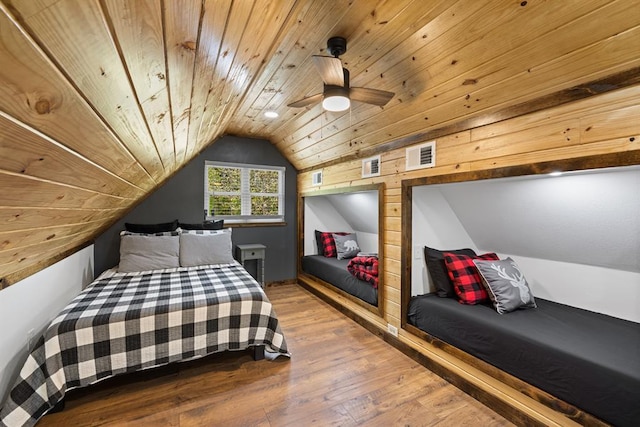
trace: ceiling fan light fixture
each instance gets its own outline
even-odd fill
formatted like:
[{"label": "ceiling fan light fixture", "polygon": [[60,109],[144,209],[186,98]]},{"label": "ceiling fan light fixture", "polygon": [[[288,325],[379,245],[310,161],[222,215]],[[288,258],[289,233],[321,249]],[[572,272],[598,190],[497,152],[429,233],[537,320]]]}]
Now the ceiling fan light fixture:
[{"label": "ceiling fan light fixture", "polygon": [[348,94],[348,90],[343,87],[337,87],[339,86],[332,87],[326,86],[325,89],[322,104],[323,108],[328,111],[338,112],[347,110],[350,106],[350,100]]}]

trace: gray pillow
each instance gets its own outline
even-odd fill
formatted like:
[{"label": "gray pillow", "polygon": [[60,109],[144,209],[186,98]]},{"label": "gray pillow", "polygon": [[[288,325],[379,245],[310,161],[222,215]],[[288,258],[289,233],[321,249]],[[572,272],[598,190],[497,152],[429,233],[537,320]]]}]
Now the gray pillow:
[{"label": "gray pillow", "polygon": [[131,235],[121,235],[119,272],[134,272],[179,267],[179,236],[173,236]]},{"label": "gray pillow", "polygon": [[337,259],[341,259],[352,258],[356,256],[360,249],[357,242],[356,234],[349,234],[345,235],[333,234],[334,239],[337,251]]},{"label": "gray pillow", "polygon": [[493,261],[473,260],[483,279],[483,282],[497,312],[501,314],[507,313],[520,308],[537,308],[534,297],[526,280],[514,260],[510,258],[503,260]]},{"label": "gray pillow", "polygon": [[180,266],[187,267],[214,264],[225,264],[234,263],[232,252],[231,231],[214,234],[181,234],[180,239]]}]

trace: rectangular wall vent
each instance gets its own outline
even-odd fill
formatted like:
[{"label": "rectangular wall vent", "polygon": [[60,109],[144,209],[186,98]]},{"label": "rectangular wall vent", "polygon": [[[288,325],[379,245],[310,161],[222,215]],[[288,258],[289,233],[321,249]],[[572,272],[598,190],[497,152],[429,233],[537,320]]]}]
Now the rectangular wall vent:
[{"label": "rectangular wall vent", "polygon": [[431,167],[435,167],[435,141],[432,141],[416,146],[406,148],[406,170],[412,170]]},{"label": "rectangular wall vent", "polygon": [[322,175],[322,171],[317,171],[312,173],[312,184],[313,186],[317,186],[322,185],[322,181],[323,179]]},{"label": "rectangular wall vent", "polygon": [[362,178],[372,177],[380,175],[380,155],[362,160]]}]

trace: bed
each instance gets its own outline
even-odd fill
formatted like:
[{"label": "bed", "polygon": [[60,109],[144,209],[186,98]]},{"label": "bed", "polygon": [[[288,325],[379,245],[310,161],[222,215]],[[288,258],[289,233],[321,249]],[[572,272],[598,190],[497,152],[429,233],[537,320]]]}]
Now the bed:
[{"label": "bed", "polygon": [[0,413],[0,426],[34,425],[37,420],[63,399],[68,390],[89,385],[115,375],[146,369],[165,364],[197,358],[216,352],[240,350],[263,346],[268,356],[289,355],[285,339],[271,304],[258,282],[236,261],[223,264],[177,267],[138,272],[119,272],[114,269],[103,273],[65,307],[49,326],[30,354]]},{"label": "bed", "polygon": [[302,258],[302,270],[306,273],[316,277],[374,306],[378,306],[378,291],[371,283],[357,278],[347,270],[347,266],[352,259],[340,259],[333,257],[326,257],[322,255],[307,255]]},{"label": "bed", "polygon": [[501,316],[488,304],[464,305],[452,298],[442,298],[433,293],[412,297],[408,309],[408,322],[429,334],[483,360],[609,423],[619,426],[637,426],[640,419],[640,324],[635,323],[537,298],[537,309],[518,310]]}]

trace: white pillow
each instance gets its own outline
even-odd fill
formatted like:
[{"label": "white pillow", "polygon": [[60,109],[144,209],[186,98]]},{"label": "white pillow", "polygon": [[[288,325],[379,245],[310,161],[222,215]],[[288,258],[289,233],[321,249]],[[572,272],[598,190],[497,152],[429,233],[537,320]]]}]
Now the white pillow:
[{"label": "white pillow", "polygon": [[235,262],[232,253],[232,245],[230,228],[228,232],[216,233],[189,233],[181,234],[180,239],[180,265],[186,267],[215,264],[227,264]]},{"label": "white pillow", "polygon": [[131,235],[121,235],[119,272],[132,272],[179,267],[179,236],[173,236]]}]

